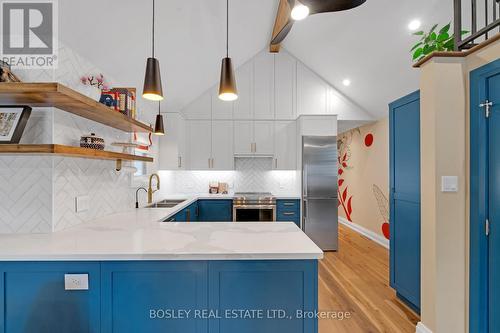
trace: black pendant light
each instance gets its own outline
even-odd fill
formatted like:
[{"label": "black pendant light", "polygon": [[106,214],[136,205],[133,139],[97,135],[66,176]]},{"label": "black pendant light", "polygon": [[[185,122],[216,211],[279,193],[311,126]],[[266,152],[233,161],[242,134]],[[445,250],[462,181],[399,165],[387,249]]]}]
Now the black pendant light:
[{"label": "black pendant light", "polygon": [[143,97],[148,100],[159,101],[163,100],[163,94],[160,71],[160,67],[158,59],[155,58],[155,0],[153,0],[153,7],[152,30],[152,57],[147,59],[146,71],[145,76],[143,92]]},{"label": "black pendant light", "polygon": [[160,136],[165,135],[163,119],[163,115],[162,117],[161,112],[160,102],[158,102],[158,114],[156,117],[155,127],[154,130],[154,134]]},{"label": "black pendant light", "polygon": [[235,101],[238,97],[235,76],[231,58],[229,56],[229,0],[225,0],[227,1],[226,6],[226,57],[222,60],[221,75],[220,80],[219,95],[219,99],[226,101]]}]

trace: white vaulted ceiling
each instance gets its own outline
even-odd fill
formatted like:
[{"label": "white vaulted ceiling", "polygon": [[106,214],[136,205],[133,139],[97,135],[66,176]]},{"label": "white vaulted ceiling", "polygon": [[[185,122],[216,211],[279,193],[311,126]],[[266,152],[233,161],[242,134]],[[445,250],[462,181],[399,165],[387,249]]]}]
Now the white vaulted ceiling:
[{"label": "white vaulted ceiling", "polygon": [[[426,29],[434,23],[448,23],[452,16],[452,0],[368,0],[366,4],[352,11],[316,15],[296,24],[284,43],[284,47],[327,81],[377,118],[387,115],[387,103],[418,88],[418,70],[412,69],[409,50],[414,39],[406,27],[412,18],[420,18]],[[225,0],[157,0],[157,35],[156,44],[157,56],[160,60],[166,101],[161,108],[165,111],[179,111],[218,81],[220,62],[225,52]],[[151,52],[151,0],[59,0],[59,38],[65,43],[125,86],[134,86],[141,90],[144,76],[145,61]],[[244,63],[268,45],[279,0],[230,0],[230,53],[237,66]],[[346,88],[340,83],[347,77],[351,79],[352,85]]]}]

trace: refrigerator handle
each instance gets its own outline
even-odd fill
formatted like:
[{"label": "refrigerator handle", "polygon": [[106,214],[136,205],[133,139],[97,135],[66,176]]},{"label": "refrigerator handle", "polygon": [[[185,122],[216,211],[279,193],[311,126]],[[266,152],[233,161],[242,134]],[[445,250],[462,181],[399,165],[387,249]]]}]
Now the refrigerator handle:
[{"label": "refrigerator handle", "polygon": [[302,229],[305,233],[306,226],[307,216],[307,199],[303,199],[303,218]]}]

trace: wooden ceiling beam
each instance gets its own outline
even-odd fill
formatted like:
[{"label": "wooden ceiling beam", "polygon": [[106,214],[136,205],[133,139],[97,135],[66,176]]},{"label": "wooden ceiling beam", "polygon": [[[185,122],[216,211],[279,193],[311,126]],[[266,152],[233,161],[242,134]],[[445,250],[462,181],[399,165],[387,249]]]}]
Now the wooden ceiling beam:
[{"label": "wooden ceiling beam", "polygon": [[[291,9],[288,0],[279,0],[279,4],[277,13],[273,30],[271,40],[272,41],[286,25],[289,20],[291,13]],[[276,44],[274,45],[270,44],[270,53],[278,53],[280,50],[280,44]]]}]

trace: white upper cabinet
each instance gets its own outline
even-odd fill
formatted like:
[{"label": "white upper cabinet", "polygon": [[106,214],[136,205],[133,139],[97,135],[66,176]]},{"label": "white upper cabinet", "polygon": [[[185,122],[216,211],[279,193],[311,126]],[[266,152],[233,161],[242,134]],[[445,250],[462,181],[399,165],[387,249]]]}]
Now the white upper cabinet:
[{"label": "white upper cabinet", "polygon": [[274,154],[275,158],[273,168],[277,170],[297,170],[297,127],[295,121],[275,121],[275,150]]},{"label": "white upper cabinet", "polygon": [[327,101],[327,94],[329,86],[318,76],[316,74],[299,62],[297,65],[297,115],[320,114],[328,114]]},{"label": "white upper cabinet", "polygon": [[211,96],[210,92],[206,92],[201,96],[194,101],[184,109],[184,114],[187,119],[210,120],[212,116],[212,105]]},{"label": "white upper cabinet", "polygon": [[253,119],[271,120],[275,118],[274,111],[274,55],[268,52],[263,52],[254,57],[254,115]]},{"label": "white upper cabinet", "polygon": [[165,128],[166,132],[164,136],[160,137],[159,142],[159,166],[160,170],[179,170],[185,168],[185,120],[179,113],[167,113],[163,115],[165,119]]},{"label": "white upper cabinet", "polygon": [[234,168],[233,136],[233,122],[225,120],[224,121],[220,120],[216,121],[214,120],[212,123],[212,163],[211,168],[217,170],[233,170]]},{"label": "white upper cabinet", "polygon": [[212,104],[212,119],[221,120],[233,120],[233,106],[234,102],[223,101],[218,98],[219,90],[218,84],[212,91],[211,106]]},{"label": "white upper cabinet", "polygon": [[274,121],[254,121],[254,154],[271,155],[274,153]]},{"label": "white upper cabinet", "polygon": [[211,166],[211,160],[212,136],[211,129],[212,131],[211,121],[201,120],[191,120],[187,122],[188,161],[190,170],[208,170]]},{"label": "white upper cabinet", "polygon": [[242,66],[236,70],[236,78],[238,94],[238,99],[234,103],[234,109],[233,116],[235,120],[248,120],[253,118],[252,104],[253,98],[252,86],[253,78],[253,62],[250,61]]},{"label": "white upper cabinet", "polygon": [[253,121],[234,121],[234,154],[240,155],[241,154],[247,155],[253,153],[253,145],[254,141],[253,140],[254,134],[253,125]]},{"label": "white upper cabinet", "polygon": [[290,55],[287,52],[283,51],[275,55],[275,115],[277,120],[292,120],[296,119],[295,101],[296,75],[297,61]]}]

